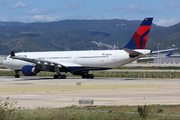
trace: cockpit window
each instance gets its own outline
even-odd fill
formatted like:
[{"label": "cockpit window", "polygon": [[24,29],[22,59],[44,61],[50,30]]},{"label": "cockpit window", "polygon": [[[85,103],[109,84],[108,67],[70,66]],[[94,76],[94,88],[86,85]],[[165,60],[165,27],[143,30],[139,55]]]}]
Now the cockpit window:
[{"label": "cockpit window", "polygon": [[5,60],[7,59],[6,57]]}]

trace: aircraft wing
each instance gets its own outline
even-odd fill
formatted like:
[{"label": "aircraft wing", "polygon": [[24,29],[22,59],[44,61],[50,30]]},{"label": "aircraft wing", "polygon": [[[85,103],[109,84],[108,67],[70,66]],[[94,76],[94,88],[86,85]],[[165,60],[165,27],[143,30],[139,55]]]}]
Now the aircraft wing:
[{"label": "aircraft wing", "polygon": [[179,48],[171,48],[173,49],[168,49],[156,51],[152,51],[152,54],[161,52],[165,52],[175,50]]},{"label": "aircraft wing", "polygon": [[41,65],[44,66],[48,65],[49,66],[64,67],[69,68],[69,66],[76,66],[80,67],[81,65],[73,63],[63,63],[65,62],[61,63],[57,62],[52,61],[54,62],[50,61],[37,59],[28,58],[20,57],[15,56],[14,50],[13,52],[12,50],[10,58],[15,59],[16,59],[28,62]]},{"label": "aircraft wing", "polygon": [[154,57],[145,57],[139,58],[139,60],[146,59],[151,59],[160,58],[164,58],[169,57],[174,53],[172,52],[166,55],[167,56]]}]

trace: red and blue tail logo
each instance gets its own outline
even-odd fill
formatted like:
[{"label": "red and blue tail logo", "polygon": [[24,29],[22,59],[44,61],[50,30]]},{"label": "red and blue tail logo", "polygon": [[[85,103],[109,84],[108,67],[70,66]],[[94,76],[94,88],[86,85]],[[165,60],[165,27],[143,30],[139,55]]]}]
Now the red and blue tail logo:
[{"label": "red and blue tail logo", "polygon": [[139,27],[136,31],[131,39],[128,44],[124,47],[122,48],[137,49],[144,49],[146,44],[146,42],[148,37],[152,22],[153,18],[145,18]]}]

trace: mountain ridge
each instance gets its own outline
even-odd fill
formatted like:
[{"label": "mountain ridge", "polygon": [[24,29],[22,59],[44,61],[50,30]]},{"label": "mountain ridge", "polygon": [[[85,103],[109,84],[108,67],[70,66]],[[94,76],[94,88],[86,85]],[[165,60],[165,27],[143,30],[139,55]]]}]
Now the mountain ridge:
[{"label": "mountain ridge", "polygon": [[[92,50],[110,49],[102,45],[101,47],[91,42],[93,41],[100,42],[108,45],[115,46],[120,48],[127,44],[142,21],[134,20],[130,21],[126,20],[113,19],[115,20],[66,20],[54,22],[40,23],[39,22],[35,23],[1,22],[0,23],[0,54],[9,54],[12,49],[16,52],[27,51],[47,51],[51,50],[55,51],[62,50]],[[171,48],[175,44],[177,48],[180,44],[178,41],[180,40],[180,23],[169,27],[162,27],[152,24],[152,26],[146,46],[147,49],[157,50],[157,44],[160,43],[160,49],[164,49]],[[17,42],[22,39],[22,43],[21,47]],[[177,49],[176,52],[180,52]]]}]

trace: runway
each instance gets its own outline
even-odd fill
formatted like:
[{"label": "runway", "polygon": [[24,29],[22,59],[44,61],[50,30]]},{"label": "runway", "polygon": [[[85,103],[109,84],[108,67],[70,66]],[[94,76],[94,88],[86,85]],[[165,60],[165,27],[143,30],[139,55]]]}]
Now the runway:
[{"label": "runway", "polygon": [[[105,78],[85,79],[77,78],[57,79],[38,77],[23,77],[19,78],[9,77],[0,77],[0,95],[2,102],[9,101],[9,102],[13,101],[17,101],[16,107],[34,108],[43,107],[50,107],[54,108],[63,107],[74,105],[80,106],[79,103],[79,99],[94,99],[94,105],[140,105],[149,104],[147,105],[156,104],[180,104],[180,79],[134,79],[126,78],[128,79],[116,78]],[[77,82],[81,82],[81,85],[76,85]],[[9,97],[9,99],[5,98]]]}]

